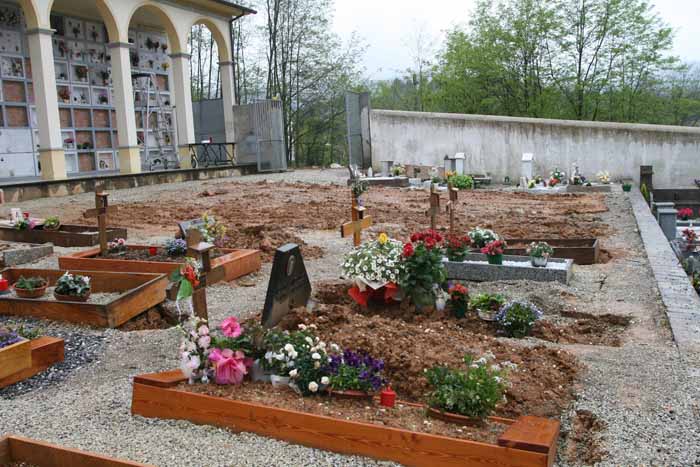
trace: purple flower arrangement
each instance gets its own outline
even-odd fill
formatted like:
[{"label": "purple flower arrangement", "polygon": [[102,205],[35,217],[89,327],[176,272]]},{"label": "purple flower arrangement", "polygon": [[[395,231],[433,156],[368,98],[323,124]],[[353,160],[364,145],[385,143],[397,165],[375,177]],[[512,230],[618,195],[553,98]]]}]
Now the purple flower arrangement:
[{"label": "purple flower arrangement", "polygon": [[543,317],[543,312],[537,307],[529,302],[521,301],[511,301],[501,307],[495,318],[504,333],[506,333],[509,337],[522,338],[529,335],[536,321]]},{"label": "purple flower arrangement", "polygon": [[15,332],[4,328],[0,328],[0,349],[4,348],[17,343],[23,339]]},{"label": "purple flower arrangement", "polygon": [[378,391],[387,383],[383,376],[384,364],[383,360],[374,358],[364,351],[355,351],[347,349],[341,354],[331,355],[327,370],[330,376],[330,384],[333,390],[343,391],[350,390],[360,391],[369,393]]}]

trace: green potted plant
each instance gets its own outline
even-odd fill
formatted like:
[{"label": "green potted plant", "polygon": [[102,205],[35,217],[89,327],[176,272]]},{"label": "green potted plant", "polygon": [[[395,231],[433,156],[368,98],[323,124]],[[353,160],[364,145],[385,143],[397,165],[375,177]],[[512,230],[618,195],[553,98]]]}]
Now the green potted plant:
[{"label": "green potted plant", "polygon": [[520,301],[512,301],[501,307],[496,317],[496,319],[502,331],[509,337],[518,338],[522,338],[529,335],[536,321],[542,318],[543,312],[534,305],[528,302]]},{"label": "green potted plant", "polygon": [[484,247],[488,244],[499,239],[499,236],[493,231],[489,229],[483,229],[477,226],[477,227],[469,232],[468,235],[471,240],[473,248],[480,249]]},{"label": "green potted plant", "polygon": [[485,321],[495,321],[496,316],[501,307],[505,303],[505,299],[502,295],[498,294],[481,293],[471,298],[469,305],[471,309],[476,311],[479,318]]},{"label": "green potted plant", "polygon": [[56,231],[60,228],[61,224],[59,217],[55,216],[50,216],[45,219],[43,225],[44,230],[55,231]]},{"label": "green potted plant", "polygon": [[632,186],[632,184],[627,182],[625,184],[624,182],[622,186],[623,192],[631,192]]},{"label": "green potted plant", "polygon": [[449,289],[449,301],[448,303],[451,310],[458,319],[464,318],[468,310],[469,304],[469,295],[467,287],[458,283],[453,285]]},{"label": "green potted plant", "polygon": [[426,371],[426,377],[432,389],[428,401],[428,415],[449,423],[454,423],[465,426],[482,424],[484,419],[493,413],[498,404],[503,401],[504,394],[508,386],[507,378],[508,370],[517,367],[510,362],[496,363],[493,354],[489,352],[477,360],[471,354],[464,357],[465,370],[454,369],[443,366],[436,366]]},{"label": "green potted plant", "polygon": [[527,251],[530,257],[531,263],[534,267],[546,267],[548,262],[548,258],[554,253],[554,249],[549,245],[545,242],[532,242],[528,248]]},{"label": "green potted plant", "polygon": [[481,249],[481,253],[486,255],[489,264],[494,265],[502,265],[503,261],[503,256],[504,250],[507,246],[506,242],[502,240],[496,240],[488,244]]},{"label": "green potted plant", "polygon": [[439,233],[433,230],[428,230],[423,232],[414,233],[411,237],[410,242],[405,244],[403,250],[403,262],[405,267],[401,274],[399,284],[403,290],[412,300],[418,310],[434,306],[438,297],[436,287],[440,287],[446,281],[446,272],[443,260],[443,252],[441,246],[443,239]]},{"label": "green potted plant", "polygon": [[45,295],[48,286],[48,282],[46,279],[39,277],[32,277],[26,278],[21,275],[17,282],[12,286],[17,296],[21,298],[34,299],[39,298]]},{"label": "green potted plant", "polygon": [[89,277],[76,274],[71,274],[67,272],[58,279],[54,291],[54,297],[59,301],[85,302],[89,299],[91,292],[90,279]]}]

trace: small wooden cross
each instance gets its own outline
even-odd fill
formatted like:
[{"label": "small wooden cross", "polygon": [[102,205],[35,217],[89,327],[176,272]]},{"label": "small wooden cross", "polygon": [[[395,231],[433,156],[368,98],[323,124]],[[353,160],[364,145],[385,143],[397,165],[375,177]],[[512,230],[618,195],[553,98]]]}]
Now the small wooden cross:
[{"label": "small wooden cross", "polygon": [[353,195],[352,200],[352,221],[344,224],[341,227],[341,238],[346,238],[352,234],[354,246],[358,247],[361,243],[361,235],[362,231],[371,227],[373,222],[371,216],[365,214],[367,208],[360,206],[357,200]]},{"label": "small wooden cross", "polygon": [[458,197],[459,190],[453,187],[451,183],[448,183],[448,187],[449,199],[446,206],[446,210],[449,216],[449,224],[450,234],[454,235],[455,229],[455,213],[457,209]]},{"label": "small wooden cross", "polygon": [[192,299],[193,309],[195,316],[208,321],[208,313],[206,295],[206,288],[208,284],[209,275],[212,271],[211,260],[211,251],[215,246],[202,241],[202,233],[197,229],[189,229],[186,236],[187,248],[187,256],[202,261],[202,268],[200,272],[199,285],[194,288]]},{"label": "small wooden cross", "polygon": [[108,193],[102,192],[95,192],[95,208],[87,210],[83,214],[83,218],[97,218],[99,231],[100,253],[101,257],[106,255],[108,249],[107,244],[107,215],[116,213],[116,207],[108,205]]},{"label": "small wooden cross", "polygon": [[439,214],[440,208],[440,196],[439,192],[435,190],[435,184],[431,183],[430,200],[430,207],[426,214],[428,216],[430,216],[430,229],[435,230],[437,226],[437,218]]}]

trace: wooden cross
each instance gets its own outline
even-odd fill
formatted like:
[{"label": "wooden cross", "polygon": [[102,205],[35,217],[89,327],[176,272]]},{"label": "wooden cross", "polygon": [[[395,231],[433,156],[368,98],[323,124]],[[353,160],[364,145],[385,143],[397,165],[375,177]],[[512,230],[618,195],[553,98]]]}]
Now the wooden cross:
[{"label": "wooden cross", "polygon": [[455,229],[455,213],[457,209],[458,197],[459,190],[453,187],[451,183],[448,183],[449,200],[446,206],[446,210],[449,216],[449,224],[450,234],[454,235]]},{"label": "wooden cross", "polygon": [[100,253],[101,257],[106,255],[108,249],[107,244],[107,215],[116,213],[116,208],[108,205],[108,193],[102,192],[95,192],[95,208],[85,211],[83,215],[84,218],[97,218],[99,231]]},{"label": "wooden cross", "polygon": [[435,184],[431,183],[430,200],[430,207],[426,214],[426,215],[430,216],[430,228],[435,230],[437,226],[437,218],[439,214],[440,208],[440,196],[439,192],[435,190]]},{"label": "wooden cross", "polygon": [[360,206],[357,200],[353,195],[352,200],[352,221],[344,224],[341,227],[341,238],[346,238],[352,234],[354,246],[358,247],[361,243],[361,235],[362,231],[371,227],[373,222],[371,216],[365,214],[367,208]]},{"label": "wooden cross", "polygon": [[206,295],[206,288],[208,284],[209,276],[212,270],[211,259],[211,251],[215,246],[202,241],[202,233],[197,229],[189,229],[186,236],[187,248],[187,256],[202,261],[202,267],[200,274],[199,285],[194,288],[192,299],[193,309],[195,316],[208,321],[208,313]]}]

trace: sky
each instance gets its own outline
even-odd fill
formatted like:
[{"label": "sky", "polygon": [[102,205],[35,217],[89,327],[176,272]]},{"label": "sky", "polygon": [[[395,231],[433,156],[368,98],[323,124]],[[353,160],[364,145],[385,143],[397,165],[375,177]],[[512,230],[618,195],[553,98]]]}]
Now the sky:
[{"label": "sky", "polygon": [[[333,28],[347,41],[354,31],[363,39],[367,46],[364,63],[367,76],[371,79],[386,79],[396,76],[411,65],[412,61],[406,43],[413,30],[423,29],[434,41],[436,48],[440,46],[446,30],[455,25],[467,23],[474,0],[336,0],[336,10]],[[651,0],[656,6],[655,10],[676,32],[675,45],[673,53],[685,61],[700,61],[700,41],[697,30],[700,19],[700,0]]]}]

